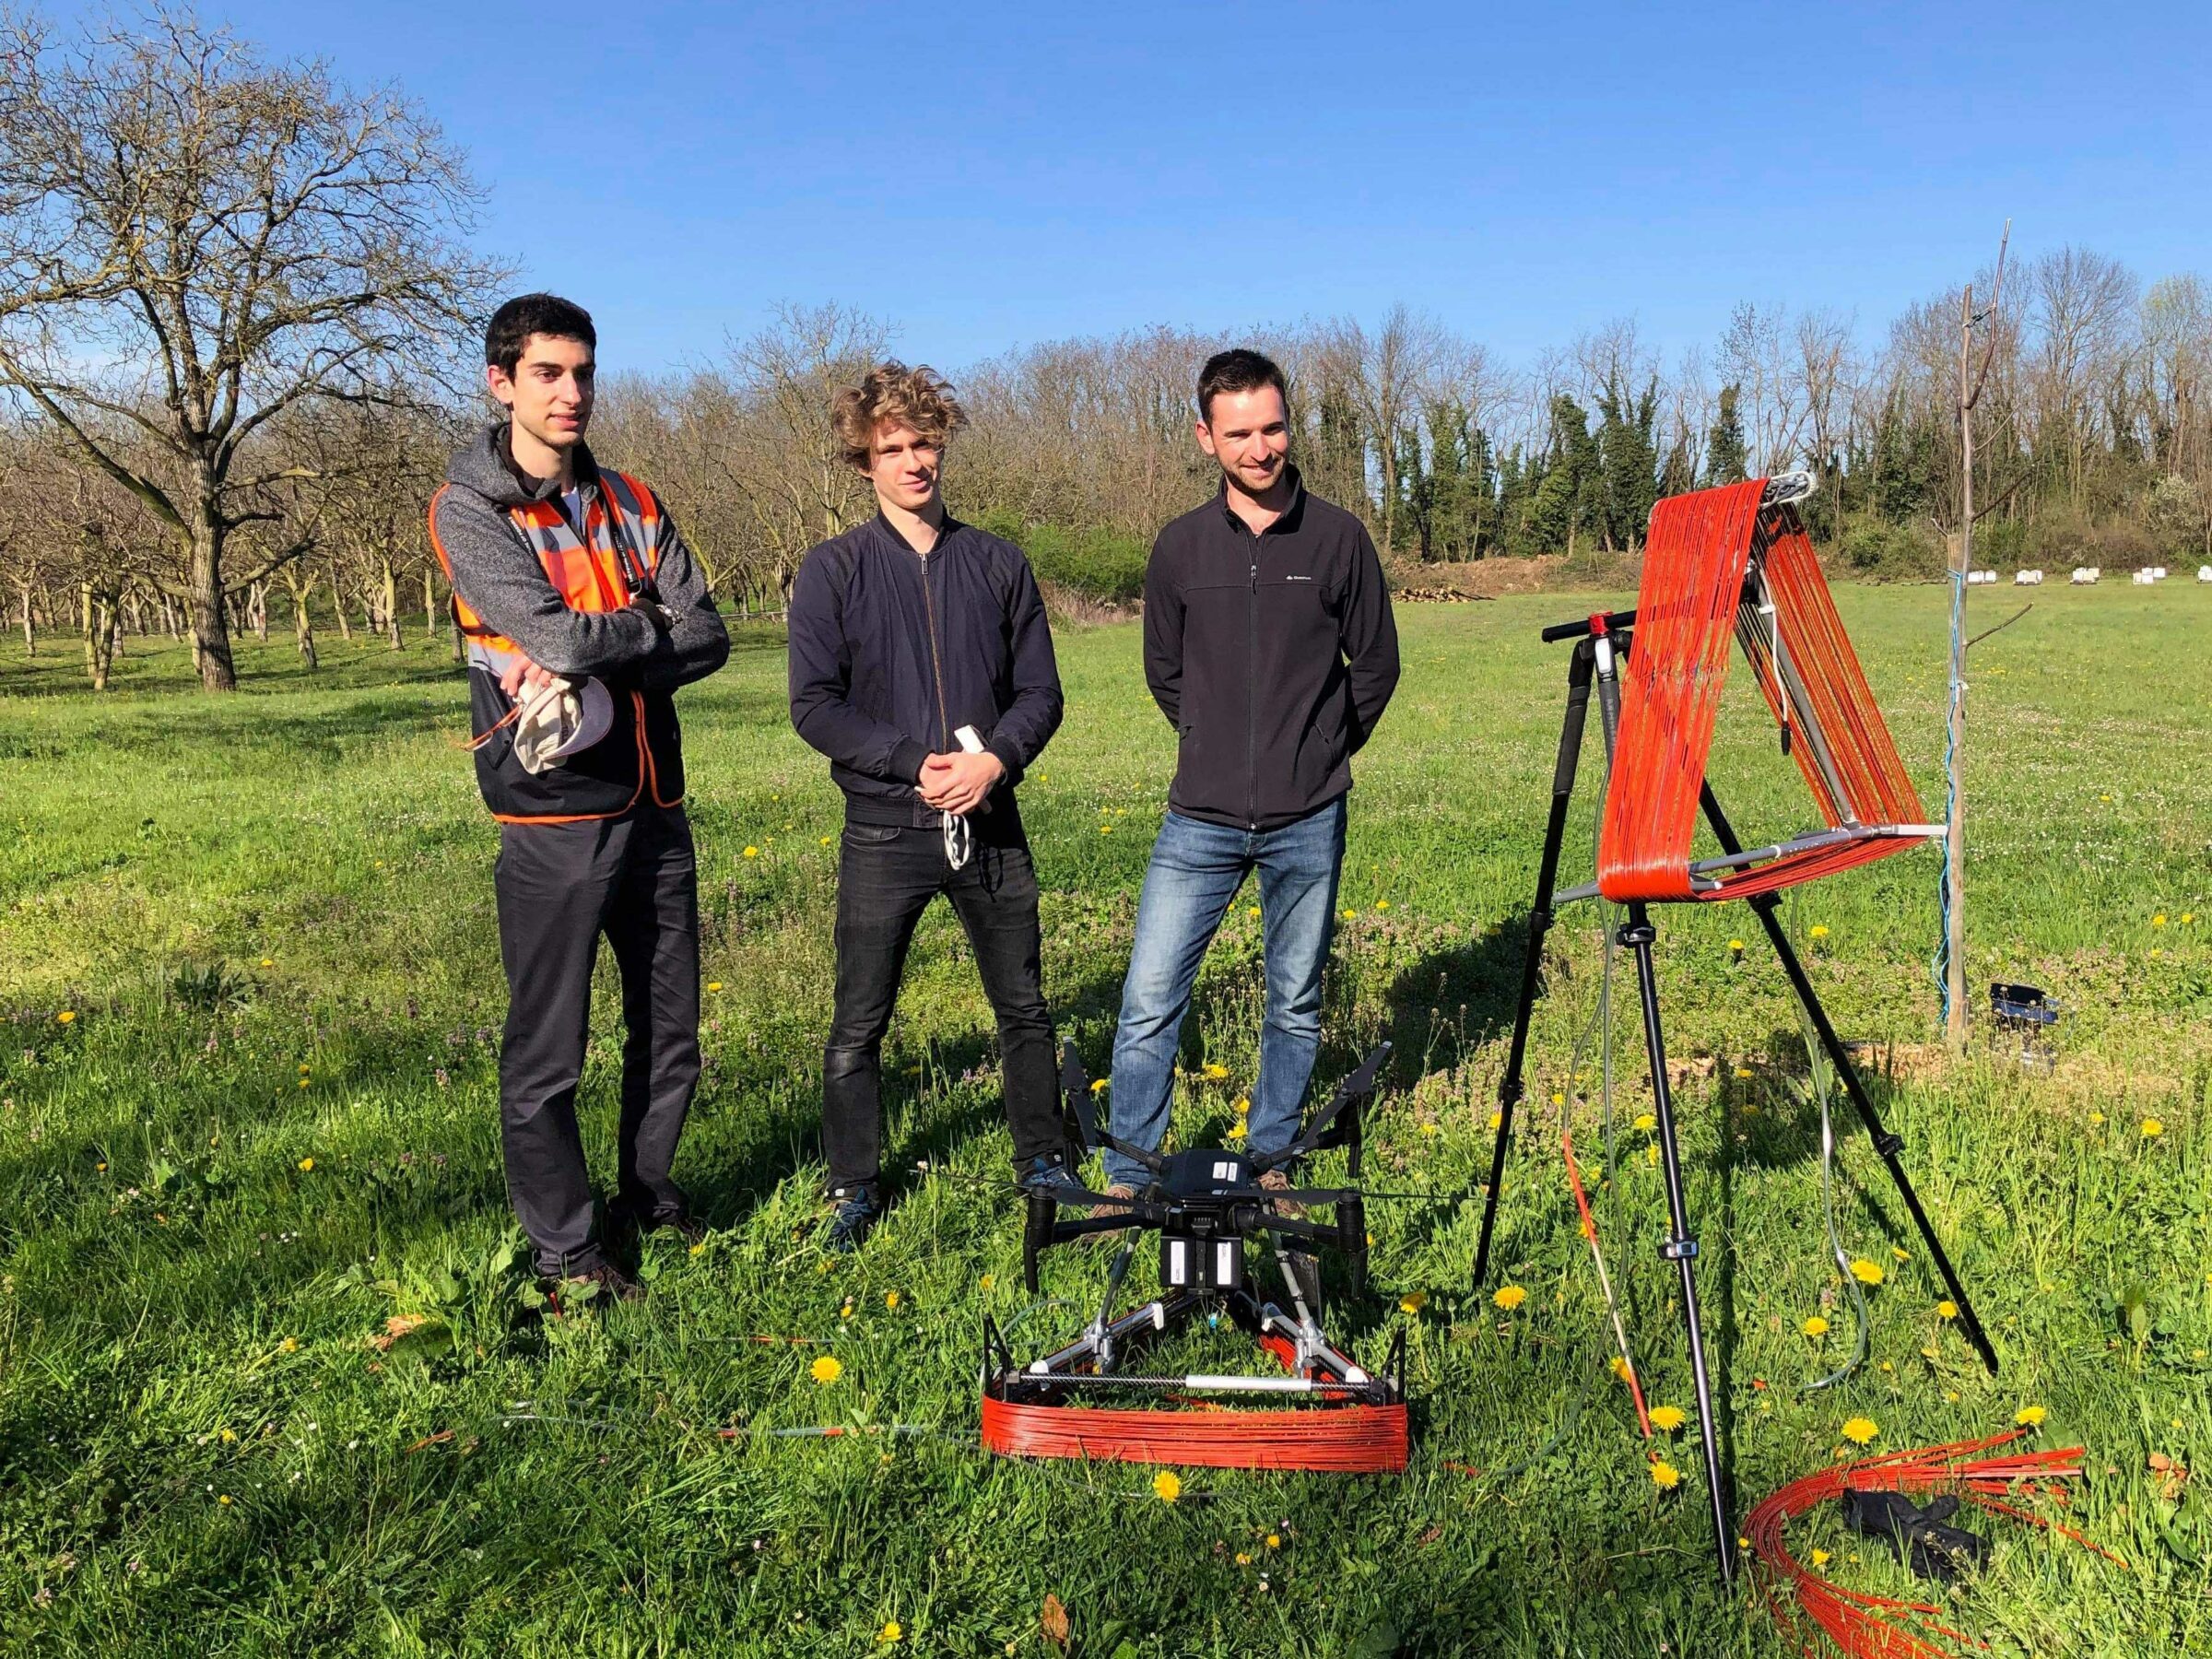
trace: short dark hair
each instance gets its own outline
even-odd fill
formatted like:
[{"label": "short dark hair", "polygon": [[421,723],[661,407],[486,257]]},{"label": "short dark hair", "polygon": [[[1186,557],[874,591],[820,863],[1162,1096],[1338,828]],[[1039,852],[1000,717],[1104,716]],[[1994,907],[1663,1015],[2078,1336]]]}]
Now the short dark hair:
[{"label": "short dark hair", "polygon": [[535,292],[510,299],[498,308],[488,324],[485,340],[486,362],[512,376],[530,337],[537,335],[577,340],[596,351],[595,329],[588,312],[571,301],[547,292]]},{"label": "short dark hair", "polygon": [[1201,419],[1210,424],[1210,405],[1216,394],[1243,393],[1271,385],[1287,398],[1287,382],[1282,370],[1275,361],[1258,351],[1240,347],[1215,353],[1203,366],[1197,384],[1197,400]]}]

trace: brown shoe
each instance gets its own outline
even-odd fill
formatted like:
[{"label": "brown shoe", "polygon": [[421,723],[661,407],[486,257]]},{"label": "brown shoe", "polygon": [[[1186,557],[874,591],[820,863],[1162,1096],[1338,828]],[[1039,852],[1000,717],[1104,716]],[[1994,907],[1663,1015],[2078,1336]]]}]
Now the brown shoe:
[{"label": "brown shoe", "polygon": [[584,1271],[559,1279],[541,1279],[540,1288],[547,1296],[557,1317],[617,1301],[628,1302],[640,1300],[646,1295],[643,1287],[609,1263],[603,1262]]},{"label": "brown shoe", "polygon": [[[1257,1184],[1264,1190],[1279,1193],[1295,1190],[1289,1175],[1281,1168],[1267,1170],[1259,1178]],[[1308,1213],[1305,1206],[1287,1199],[1277,1199],[1274,1204],[1275,1212],[1287,1218],[1297,1220],[1304,1219]]]}]

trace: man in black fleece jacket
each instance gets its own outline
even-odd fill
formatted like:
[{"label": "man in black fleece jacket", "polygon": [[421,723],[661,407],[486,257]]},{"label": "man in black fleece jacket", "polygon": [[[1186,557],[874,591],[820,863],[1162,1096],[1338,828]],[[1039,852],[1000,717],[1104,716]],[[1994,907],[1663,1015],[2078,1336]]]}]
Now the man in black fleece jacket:
[{"label": "man in black fleece jacket", "polygon": [[936,894],[946,893],[967,934],[997,1021],[1007,1115],[1022,1179],[1072,1189],[1076,1179],[1062,1167],[1053,1029],[1041,989],[1038,886],[1014,791],[1062,720],[1063,697],[1041,594],[1019,548],[948,517],[937,488],[944,444],[964,418],[947,386],[928,370],[884,363],[837,399],[833,418],[846,462],[869,476],[879,514],[809,552],[794,588],[788,617],[790,712],[799,735],[827,757],[847,803],[837,892],[835,1004],[823,1069],[823,1140],[834,1211],[828,1241],[837,1250],[855,1250],[880,1211],[881,1048],[917,921]]},{"label": "man in black fleece jacket", "polygon": [[[619,968],[625,1020],[617,1192],[608,1212],[609,1231],[667,1225],[697,1234],[670,1166],[700,1070],[696,860],[683,799],[683,753],[671,691],[722,666],[730,645],[701,572],[667,512],[641,481],[597,465],[582,441],[593,404],[596,334],[582,309],[548,294],[512,300],[493,315],[487,335],[487,383],[508,415],[458,452],[429,512],[431,542],[453,583],[454,620],[467,638],[478,786],[502,828],[495,878],[501,951],[511,994],[500,1064],[502,1146],[510,1196],[548,1287],[582,1280],[616,1298],[639,1292],[606,1254],[575,1113],[598,940],[606,935]],[[579,719],[547,732],[526,712],[569,686]]]},{"label": "man in black fleece jacket", "polygon": [[[1256,872],[1265,947],[1265,1010],[1245,1131],[1250,1153],[1277,1153],[1296,1136],[1319,1041],[1323,971],[1330,945],[1344,845],[1350,759],[1371,736],[1398,681],[1398,649],[1386,582],[1372,544],[1357,517],[1308,493],[1288,457],[1289,432],[1282,371],[1258,352],[1233,349],[1209,359],[1199,378],[1197,442],[1222,470],[1220,493],[1160,531],[1147,568],[1144,625],[1146,674],[1157,703],[1179,735],[1179,761],[1144,883],[1115,1044],[1110,1112],[1117,1139],[1156,1149],[1168,1128],[1176,1048],[1201,959],[1244,877]],[[1133,1190],[1143,1178],[1135,1160],[1111,1150],[1105,1161],[1114,1188]],[[1264,1184],[1288,1185],[1286,1171],[1270,1171]]]}]

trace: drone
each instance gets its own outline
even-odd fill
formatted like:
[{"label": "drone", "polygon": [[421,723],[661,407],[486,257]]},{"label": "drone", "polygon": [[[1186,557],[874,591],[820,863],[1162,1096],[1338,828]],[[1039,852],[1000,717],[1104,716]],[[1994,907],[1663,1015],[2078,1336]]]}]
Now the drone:
[{"label": "drone", "polygon": [[[1346,1147],[1347,1180],[1359,1179],[1363,1110],[1392,1045],[1380,1043],[1281,1151],[1256,1157],[1230,1147],[1196,1147],[1164,1156],[1121,1140],[1099,1125],[1090,1080],[1070,1045],[1061,1076],[1068,1168],[1103,1147],[1138,1162],[1149,1179],[1135,1198],[1092,1192],[1028,1194],[1023,1242],[1024,1283],[1036,1295],[1041,1255],[1051,1247],[1109,1233],[1123,1234],[1096,1313],[1076,1338],[1024,1364],[1017,1361],[1004,1332],[986,1315],[982,1375],[983,1445],[999,1454],[1099,1458],[1226,1467],[1397,1471],[1406,1466],[1407,1439],[1402,1331],[1395,1335],[1380,1367],[1364,1366],[1324,1333],[1321,1252],[1341,1256],[1355,1297],[1365,1288],[1368,1241],[1364,1193],[1356,1185],[1277,1190],[1261,1186],[1260,1178],[1328,1147]],[[1274,1373],[1157,1375],[1126,1369],[1170,1333],[1197,1322],[1239,1326],[1277,1362]],[[1158,1233],[1159,1294],[1116,1312],[1141,1237]],[[1239,1408],[1204,1402],[1261,1395],[1287,1402],[1277,1409]],[[1265,1285],[1268,1257],[1281,1278],[1279,1298]],[[1305,1218],[1312,1207],[1333,1212],[1327,1223]],[[1150,1404],[1117,1406],[1104,1402],[1135,1396]]]}]

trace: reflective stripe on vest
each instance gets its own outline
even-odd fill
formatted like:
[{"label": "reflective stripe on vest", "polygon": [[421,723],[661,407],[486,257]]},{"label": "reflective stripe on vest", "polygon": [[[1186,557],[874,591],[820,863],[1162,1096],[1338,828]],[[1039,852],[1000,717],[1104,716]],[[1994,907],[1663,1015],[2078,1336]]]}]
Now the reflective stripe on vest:
[{"label": "reflective stripe on vest", "polygon": [[[535,501],[509,509],[510,521],[540,562],[549,582],[572,611],[597,613],[626,608],[633,592],[651,588],[657,573],[657,539],[661,517],[656,499],[641,482],[623,474],[602,469],[597,488],[589,494],[582,540],[553,500]],[[435,531],[435,508],[450,483],[432,499],[430,518],[432,547],[448,579],[453,621],[463,635],[493,652],[513,653],[520,648],[488,627],[459,594],[450,559]]]}]

